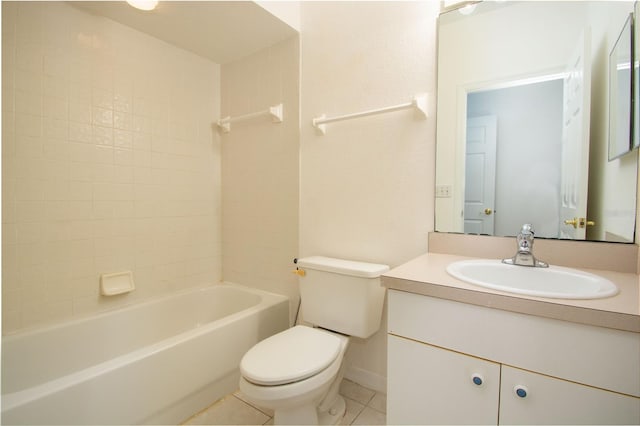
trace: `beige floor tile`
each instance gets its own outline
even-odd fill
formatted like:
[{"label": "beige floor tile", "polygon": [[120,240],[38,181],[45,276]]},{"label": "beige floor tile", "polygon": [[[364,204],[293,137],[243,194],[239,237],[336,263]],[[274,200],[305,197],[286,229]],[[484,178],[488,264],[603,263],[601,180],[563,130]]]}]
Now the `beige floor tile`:
[{"label": "beige floor tile", "polygon": [[261,407],[255,405],[245,397],[243,393],[238,390],[232,394],[236,397],[255,408],[264,413],[270,417],[273,417],[274,413],[272,409]]},{"label": "beige floor tile", "polygon": [[[207,409],[188,420],[185,425],[224,425],[273,424],[273,410],[253,406],[250,402],[245,399],[241,392],[237,391],[217,402]],[[346,425],[352,424],[361,425],[365,424],[376,425],[384,425],[386,421],[386,395],[369,389],[348,380],[342,380],[340,392],[345,398],[346,406],[346,412],[339,424]]]},{"label": "beige floor tile", "polygon": [[386,425],[386,414],[380,412],[373,409],[369,407],[365,407],[352,424],[355,425]]},{"label": "beige floor tile", "polygon": [[376,393],[371,400],[368,405],[370,407],[377,411],[381,412],[382,413],[386,413],[386,395],[381,393]]},{"label": "beige floor tile", "polygon": [[372,398],[374,396],[375,392],[360,385],[345,379],[342,382],[340,388],[340,394],[346,397],[354,400],[366,406]]},{"label": "beige floor tile", "polygon": [[366,407],[360,403],[349,398],[345,397],[346,407],[346,412],[344,418],[340,422],[340,424],[345,425],[350,425],[362,411]]},{"label": "beige floor tile", "polygon": [[229,395],[216,403],[208,409],[188,420],[185,424],[190,425],[260,425],[265,423],[271,419],[268,416],[232,395]]}]

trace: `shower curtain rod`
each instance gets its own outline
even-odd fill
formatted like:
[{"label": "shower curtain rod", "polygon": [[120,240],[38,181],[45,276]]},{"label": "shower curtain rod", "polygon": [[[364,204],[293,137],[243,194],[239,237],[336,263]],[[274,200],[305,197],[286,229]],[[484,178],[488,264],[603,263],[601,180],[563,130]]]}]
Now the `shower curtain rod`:
[{"label": "shower curtain rod", "polygon": [[283,104],[281,103],[270,107],[266,110],[233,117],[228,116],[220,119],[217,122],[218,127],[221,129],[223,133],[228,133],[231,129],[231,123],[244,120],[250,119],[261,116],[266,115],[270,115],[273,123],[279,123],[283,121]]},{"label": "shower curtain rod", "polygon": [[414,108],[422,114],[425,118],[428,116],[427,111],[427,94],[415,95],[411,102],[393,106],[376,109],[328,118],[324,114],[311,120],[313,125],[322,135],[326,134],[326,124],[341,121],[368,116],[391,112],[405,109]]}]

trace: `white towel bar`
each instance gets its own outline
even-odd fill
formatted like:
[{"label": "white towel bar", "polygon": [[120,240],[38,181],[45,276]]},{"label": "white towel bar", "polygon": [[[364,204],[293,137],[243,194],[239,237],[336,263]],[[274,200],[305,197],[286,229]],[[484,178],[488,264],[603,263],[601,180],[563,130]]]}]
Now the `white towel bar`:
[{"label": "white towel bar", "polygon": [[339,116],[327,118],[324,114],[312,120],[313,125],[322,135],[326,134],[326,124],[346,120],[396,111],[405,109],[414,108],[424,115],[425,119],[428,116],[427,111],[427,97],[426,93],[421,95],[416,95],[411,102],[403,104],[371,110]]},{"label": "white towel bar", "polygon": [[228,116],[217,121],[218,127],[225,133],[230,132],[231,128],[231,123],[234,122],[250,119],[261,116],[266,115],[270,115],[273,123],[279,123],[283,121],[283,104],[281,103],[274,106],[269,107],[269,109],[257,112],[234,117],[230,117]]}]

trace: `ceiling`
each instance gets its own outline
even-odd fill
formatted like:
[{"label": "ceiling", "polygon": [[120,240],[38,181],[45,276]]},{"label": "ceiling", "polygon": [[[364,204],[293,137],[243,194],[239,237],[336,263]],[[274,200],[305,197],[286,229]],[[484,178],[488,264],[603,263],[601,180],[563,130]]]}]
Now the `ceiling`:
[{"label": "ceiling", "polygon": [[295,30],[252,1],[161,1],[153,11],[141,11],[130,6],[124,1],[71,1],[70,4],[92,14],[105,17],[221,64],[227,63],[261,50],[297,34]]}]

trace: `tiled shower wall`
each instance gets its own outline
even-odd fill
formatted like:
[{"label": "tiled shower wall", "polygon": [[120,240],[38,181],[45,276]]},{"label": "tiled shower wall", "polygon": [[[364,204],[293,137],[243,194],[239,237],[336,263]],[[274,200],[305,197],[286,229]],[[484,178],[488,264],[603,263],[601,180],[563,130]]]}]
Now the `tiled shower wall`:
[{"label": "tiled shower wall", "polygon": [[[2,309],[3,333],[90,313],[221,279],[220,158],[219,138],[212,124],[219,116],[219,65],[116,23],[84,13],[65,2],[2,2]],[[99,294],[99,274],[132,270],[137,290],[129,294],[107,298]]]}]

